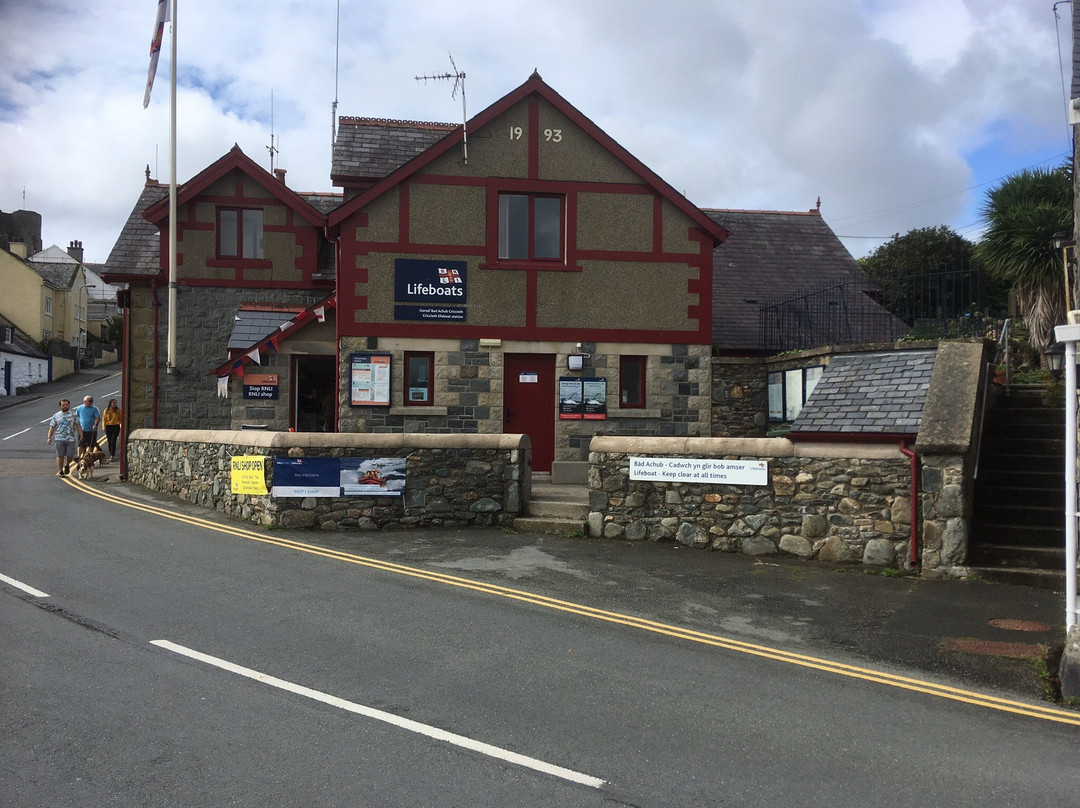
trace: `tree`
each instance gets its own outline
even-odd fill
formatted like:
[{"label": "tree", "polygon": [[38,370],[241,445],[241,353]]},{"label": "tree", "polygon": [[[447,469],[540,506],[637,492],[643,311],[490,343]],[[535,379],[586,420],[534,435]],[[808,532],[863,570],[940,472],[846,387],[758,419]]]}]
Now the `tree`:
[{"label": "tree", "polygon": [[989,192],[982,211],[986,226],[983,238],[976,248],[976,254],[990,273],[1010,285],[1016,297],[1018,307],[1027,324],[1032,348],[1039,353],[1051,344],[1053,326],[1065,321],[1064,277],[1060,256],[1050,242],[1056,232],[1072,233],[1072,178],[1068,166],[1051,170],[1040,169],[1026,170],[1010,176]]},{"label": "tree", "polygon": [[975,244],[946,226],[915,228],[903,235],[895,234],[893,238],[859,261],[864,271],[881,289],[883,305],[913,327],[921,320],[947,320],[974,314],[976,309],[982,312],[1003,312],[1007,305],[1008,287],[989,276],[975,259]]}]

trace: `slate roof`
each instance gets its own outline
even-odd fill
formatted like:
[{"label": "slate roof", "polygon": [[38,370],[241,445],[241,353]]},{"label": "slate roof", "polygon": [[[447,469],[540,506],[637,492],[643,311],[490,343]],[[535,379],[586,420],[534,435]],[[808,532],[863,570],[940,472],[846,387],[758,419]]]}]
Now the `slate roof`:
[{"label": "slate roof", "polygon": [[918,433],[923,409],[936,354],[934,350],[917,350],[837,355],[830,361],[799,415],[791,426],[790,436],[830,433],[873,435],[894,434],[914,435]]},{"label": "slate roof", "polygon": [[27,260],[27,265],[34,271],[41,276],[48,287],[57,290],[71,289],[74,279],[79,270],[79,265],[73,261],[69,263],[63,263],[51,261],[41,261]]},{"label": "slate roof", "polygon": [[372,183],[386,176],[426,150],[454,130],[461,128],[460,124],[409,121],[341,116],[332,154],[331,179],[337,186],[349,182]]},{"label": "slate roof", "polygon": [[[729,232],[728,238],[713,251],[713,346],[718,353],[737,354],[764,352],[760,337],[760,308],[764,304],[838,283],[849,284],[852,292],[859,289],[874,290],[874,286],[817,210],[793,212],[704,209],[705,214]],[[860,341],[894,340],[904,332],[903,326],[866,295],[853,294],[854,304],[861,310],[853,313],[869,320],[883,320],[882,334],[862,335]]]},{"label": "slate roof", "polygon": [[168,186],[148,180],[141,192],[140,196],[120,233],[103,269],[103,273],[114,276],[119,275],[150,276],[158,274],[160,267],[160,238],[157,226],[143,218],[142,214],[147,208],[168,196]]},{"label": "slate roof", "polygon": [[[10,320],[0,314],[0,352],[25,356],[41,359],[47,359],[48,355],[38,349],[33,345],[19,336],[17,326]],[[9,332],[11,336],[9,339],[3,339]]]},{"label": "slate roof", "polygon": [[324,215],[329,213],[341,205],[344,200],[341,193],[298,192],[298,195],[318,211]]},{"label": "slate roof", "polygon": [[233,329],[228,344],[228,350],[246,350],[292,320],[303,308],[299,307],[294,310],[254,310],[240,309],[236,312]]}]

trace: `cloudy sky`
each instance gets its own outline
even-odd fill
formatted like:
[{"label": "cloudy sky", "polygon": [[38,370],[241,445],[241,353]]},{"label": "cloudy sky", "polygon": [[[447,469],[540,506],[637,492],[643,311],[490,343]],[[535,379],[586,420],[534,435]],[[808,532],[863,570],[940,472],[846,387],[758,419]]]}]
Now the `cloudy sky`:
[{"label": "cloudy sky", "polygon": [[[468,113],[474,115],[523,83],[535,68],[547,83],[699,207],[807,211],[821,198],[821,213],[855,256],[862,256],[899,231],[944,224],[977,239],[982,198],[999,179],[1027,167],[1056,166],[1070,153],[1060,64],[1070,71],[1070,5],[1062,4],[1056,23],[1051,0],[770,0],[340,0],[340,35],[335,79],[336,0],[179,0],[178,174],[181,183],[237,145],[268,168],[272,110],[278,164],[295,191],[330,191],[331,104],[337,96],[339,115],[458,122],[463,110],[449,83],[415,81],[415,76],[450,71],[449,54],[465,73]],[[167,36],[149,109],[141,108],[157,0],[0,0],[0,210],[30,209],[42,213],[44,246],[82,240],[89,262],[104,262],[143,185],[147,164],[153,176],[168,182],[170,45]]]}]

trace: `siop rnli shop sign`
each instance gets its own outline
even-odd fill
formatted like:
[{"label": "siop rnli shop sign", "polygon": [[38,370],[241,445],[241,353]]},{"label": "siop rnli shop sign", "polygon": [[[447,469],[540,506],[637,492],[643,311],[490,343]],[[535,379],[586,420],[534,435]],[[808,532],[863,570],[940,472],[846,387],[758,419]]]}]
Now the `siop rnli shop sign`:
[{"label": "siop rnli shop sign", "polygon": [[630,479],[694,483],[768,486],[768,465],[766,461],[755,460],[749,461],[718,459],[647,457],[636,457],[630,456]]},{"label": "siop rnli shop sign", "polygon": [[467,270],[465,261],[450,261],[415,259],[395,259],[395,301],[394,320],[443,322],[452,321],[465,321],[467,297]]}]

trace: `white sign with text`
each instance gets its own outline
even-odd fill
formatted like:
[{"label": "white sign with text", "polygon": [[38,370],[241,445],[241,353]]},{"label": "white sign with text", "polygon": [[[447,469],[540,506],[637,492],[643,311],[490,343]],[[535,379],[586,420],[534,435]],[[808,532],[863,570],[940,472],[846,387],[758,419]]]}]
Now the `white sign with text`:
[{"label": "white sign with text", "polygon": [[766,461],[747,461],[716,459],[647,457],[636,457],[630,456],[630,479],[713,484],[744,485],[756,485],[763,486],[768,484],[768,465]]}]

